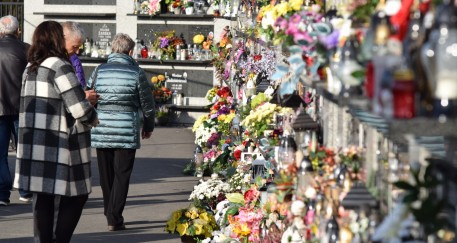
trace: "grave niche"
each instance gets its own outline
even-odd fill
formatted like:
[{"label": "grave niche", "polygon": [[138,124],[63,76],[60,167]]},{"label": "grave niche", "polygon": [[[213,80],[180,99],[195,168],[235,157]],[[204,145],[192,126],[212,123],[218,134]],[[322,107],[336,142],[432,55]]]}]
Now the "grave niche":
[{"label": "grave niche", "polygon": [[116,0],[45,0],[44,3],[45,4],[50,4],[69,5],[116,5]]},{"label": "grave niche", "polygon": [[88,38],[94,42],[97,42],[100,46],[100,48],[105,48],[107,43],[112,41],[112,39],[116,33],[116,25],[112,23],[80,23],[81,26],[84,30],[87,38]]}]

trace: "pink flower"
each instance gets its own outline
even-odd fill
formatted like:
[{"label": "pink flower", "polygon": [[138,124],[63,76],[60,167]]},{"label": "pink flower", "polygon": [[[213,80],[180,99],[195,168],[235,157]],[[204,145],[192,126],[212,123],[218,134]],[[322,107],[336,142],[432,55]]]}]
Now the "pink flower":
[{"label": "pink flower", "polygon": [[150,15],[154,14],[159,11],[160,4],[160,0],[150,0],[149,3],[148,8],[149,6],[149,13]]},{"label": "pink flower", "polygon": [[250,189],[244,193],[244,199],[247,204],[255,201],[259,198],[260,194],[260,193],[256,188],[252,188]]},{"label": "pink flower", "polygon": [[278,17],[276,21],[275,26],[277,26],[281,29],[286,29],[288,24],[287,20],[281,17]]},{"label": "pink flower", "polygon": [[299,32],[297,31],[293,36],[294,42],[300,45],[308,46],[309,45],[312,43],[313,43],[313,39],[307,34],[309,33],[303,32]]}]

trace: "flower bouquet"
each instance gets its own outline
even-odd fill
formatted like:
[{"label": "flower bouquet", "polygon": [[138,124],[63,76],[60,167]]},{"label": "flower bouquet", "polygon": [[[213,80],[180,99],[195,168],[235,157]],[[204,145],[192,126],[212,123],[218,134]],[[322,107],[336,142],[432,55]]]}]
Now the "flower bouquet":
[{"label": "flower bouquet", "polygon": [[143,1],[142,5],[141,3],[141,8],[144,9],[148,10],[144,12],[146,12],[150,15],[155,15],[161,12],[161,0],[151,0],[147,1]]},{"label": "flower bouquet", "polygon": [[216,205],[221,201],[225,199],[225,193],[230,192],[230,185],[227,183],[219,179],[211,179],[204,181],[200,179],[200,184],[196,185],[189,198],[189,200],[193,200],[194,204],[200,206],[208,206],[212,209],[215,209]]},{"label": "flower bouquet", "polygon": [[174,58],[174,54],[176,50],[176,46],[185,44],[185,41],[181,38],[175,36],[175,30],[170,30],[161,32],[155,34],[156,38],[152,45],[154,49],[163,51],[162,52],[162,58],[165,59],[172,59]]},{"label": "flower bouquet", "polygon": [[154,98],[157,103],[165,103],[171,99],[172,95],[172,91],[169,89],[165,87],[165,81],[166,83],[165,76],[161,74],[160,75],[154,76],[151,78],[151,82],[153,87],[153,94]]},{"label": "flower bouquet", "polygon": [[212,213],[205,210],[205,209],[192,205],[188,208],[180,209],[173,212],[169,220],[167,221],[165,231],[173,234],[177,233],[183,238],[188,238],[188,237],[201,239],[206,238],[211,236],[213,231],[218,229],[215,219]]}]

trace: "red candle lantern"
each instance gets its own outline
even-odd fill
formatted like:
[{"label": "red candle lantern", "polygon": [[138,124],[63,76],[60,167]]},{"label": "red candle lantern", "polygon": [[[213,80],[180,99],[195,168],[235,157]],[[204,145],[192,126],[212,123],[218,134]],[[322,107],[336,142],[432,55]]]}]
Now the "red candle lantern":
[{"label": "red candle lantern", "polygon": [[414,75],[412,71],[408,69],[403,69],[395,71],[394,75],[394,79],[395,79],[393,84],[392,91],[394,99],[394,118],[411,118],[415,116],[415,88]]}]

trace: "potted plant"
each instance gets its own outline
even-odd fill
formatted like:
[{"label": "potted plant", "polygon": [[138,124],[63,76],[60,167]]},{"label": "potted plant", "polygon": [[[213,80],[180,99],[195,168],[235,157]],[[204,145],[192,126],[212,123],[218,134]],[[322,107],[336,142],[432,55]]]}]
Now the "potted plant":
[{"label": "potted plant", "polygon": [[190,0],[186,0],[184,4],[185,10],[186,15],[192,15],[194,12],[194,2]]},{"label": "potted plant", "polygon": [[162,126],[166,126],[168,124],[169,120],[169,114],[168,109],[164,106],[162,106],[156,111],[155,116],[155,121],[156,125]]},{"label": "potted plant", "polygon": [[181,9],[183,5],[183,2],[180,0],[175,0],[171,3],[174,13],[177,14],[181,14]]},{"label": "potted plant", "polygon": [[166,231],[173,234],[178,233],[181,237],[181,242],[186,242],[193,243],[211,236],[213,231],[217,230],[218,228],[214,215],[203,208],[192,205],[190,207],[182,209],[177,210],[172,213],[170,218],[167,222],[165,230]]}]

